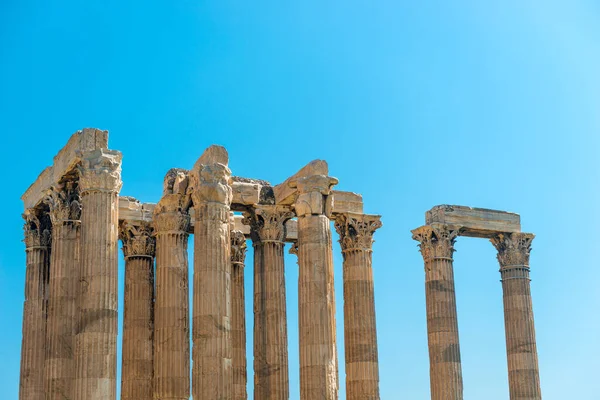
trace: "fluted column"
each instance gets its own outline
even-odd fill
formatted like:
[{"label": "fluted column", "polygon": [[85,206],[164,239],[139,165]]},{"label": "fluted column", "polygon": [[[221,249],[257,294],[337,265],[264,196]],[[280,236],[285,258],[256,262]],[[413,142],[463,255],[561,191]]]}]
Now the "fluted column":
[{"label": "fluted column", "polygon": [[372,265],[372,253],[373,235],[376,229],[382,226],[380,216],[356,214],[341,214],[336,217],[335,227],[340,236],[340,240],[343,256],[344,316],[344,327],[346,378],[346,400],[379,400],[379,373],[373,276]]},{"label": "fluted column", "polygon": [[122,249],[125,259],[125,280],[124,303],[121,386],[121,399],[142,400],[149,400],[153,398],[153,327],[154,281],[154,266],[155,240],[152,229],[148,223],[142,222],[134,224],[124,220],[120,225],[119,236],[123,243]]},{"label": "fluted column", "polygon": [[456,238],[460,233],[460,229],[441,225],[429,225],[413,230],[413,239],[420,242],[419,246],[425,263],[427,322],[430,367],[431,400],[463,400],[463,388],[459,339],[453,267],[453,259],[454,245]]},{"label": "fluted column", "polygon": [[171,185],[154,210],[154,225],[156,237],[156,295],[154,309],[154,400],[188,400],[190,395],[190,356],[189,311],[188,231],[190,223],[184,191],[176,193]]},{"label": "fluted column", "polygon": [[491,239],[498,252],[498,258],[502,280],[505,322],[506,343],[508,366],[510,400],[541,400],[541,393],[532,301],[530,292],[529,263],[531,243],[535,236],[529,233],[502,233]]},{"label": "fluted column", "polygon": [[245,315],[244,267],[245,265],[246,241],[244,234],[240,231],[235,230],[231,232],[231,262],[232,266],[231,291],[232,303],[231,326],[231,332],[233,352],[233,400],[247,400],[247,394],[246,330]]},{"label": "fluted column", "polygon": [[194,240],[194,269],[193,322],[192,333],[193,347],[192,390],[194,398],[206,400],[219,399],[231,400],[233,395],[232,345],[231,334],[231,269],[229,220],[232,189],[228,184],[231,174],[225,163],[212,163],[196,165],[189,175],[194,189],[192,196],[195,213]]},{"label": "fluted column", "polygon": [[81,265],[79,302],[80,310],[79,321],[75,343],[76,376],[74,398],[87,400],[96,399],[116,400],[116,364],[118,309],[118,194],[122,184],[120,174],[122,157],[120,152],[100,149],[83,155],[80,171],[80,185],[82,205],[81,220]]},{"label": "fluted column", "polygon": [[264,206],[260,205],[246,215],[244,221],[251,226],[251,236],[254,248],[254,393],[255,399],[285,400],[289,399],[289,380],[285,278],[284,257],[285,222],[294,216],[293,212],[288,208],[280,206]]},{"label": "fluted column", "polygon": [[74,353],[76,328],[78,323],[78,304],[80,261],[80,230],[81,202],[76,182],[70,181],[60,187],[56,187],[50,190],[44,201],[49,207],[53,228],[53,237],[49,281],[46,338],[45,387],[47,400],[74,399],[75,363]]},{"label": "fluted column", "polygon": [[46,300],[50,259],[49,254],[51,239],[51,227],[50,220],[47,214],[39,213],[32,209],[28,209],[23,215],[25,222],[24,227],[26,251],[25,299],[23,309],[22,342],[19,396],[19,400],[45,400],[44,377],[46,320],[47,305]]},{"label": "fluted column", "polygon": [[338,398],[338,363],[336,345],[336,330],[332,243],[330,222],[329,218],[332,207],[331,187],[337,183],[337,179],[321,175],[299,178],[291,184],[297,187],[299,195],[296,200],[295,209],[298,219],[299,309],[300,375],[300,396],[302,400],[334,400]]}]

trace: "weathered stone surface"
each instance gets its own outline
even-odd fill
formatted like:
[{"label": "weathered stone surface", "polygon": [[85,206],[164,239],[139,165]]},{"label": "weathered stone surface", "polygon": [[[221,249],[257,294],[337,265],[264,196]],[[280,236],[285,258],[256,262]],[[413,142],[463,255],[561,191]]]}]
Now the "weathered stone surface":
[{"label": "weathered stone surface", "polygon": [[289,207],[268,205],[269,206],[258,206],[245,214],[244,222],[250,226],[254,249],[254,393],[256,399],[288,400],[289,396],[289,382],[286,303],[285,275],[284,260],[284,245],[286,222],[295,215]]},{"label": "weathered stone surface", "polygon": [[332,190],[333,202],[333,214],[344,214],[348,213],[363,214],[363,200],[361,195],[354,193],[350,192],[338,191]]},{"label": "weathered stone surface", "polygon": [[287,205],[291,205],[296,200],[297,192],[295,187],[290,186],[290,182],[296,181],[298,178],[315,175],[328,175],[329,171],[327,162],[323,160],[314,160],[305,166],[296,173],[282,183],[275,186],[273,188],[276,204]]},{"label": "weathered stone surface", "polygon": [[232,304],[231,327],[233,366],[233,400],[247,400],[247,370],[246,347],[245,299],[244,280],[244,273],[246,249],[246,239],[243,233],[234,229],[231,233],[231,242],[232,286],[231,290]]},{"label": "weathered stone surface", "polygon": [[382,226],[379,216],[356,214],[339,214],[334,225],[339,235],[344,260],[343,269],[344,291],[344,326],[346,377],[346,400],[380,400],[378,357],[372,261],[372,251],[373,235],[375,231]]},{"label": "weathered stone surface", "polygon": [[45,400],[44,373],[45,364],[46,332],[46,316],[47,308],[46,301],[50,262],[49,253],[51,242],[51,224],[47,213],[29,209],[23,215],[25,222],[24,227],[26,250],[26,272],[25,301],[23,307],[23,332],[21,354],[21,362],[19,396],[19,400]]},{"label": "weathered stone surface", "polygon": [[300,379],[300,395],[302,400],[322,399],[327,400],[338,400],[338,363],[336,345],[336,327],[332,245],[330,221],[325,214],[327,210],[328,198],[331,194],[331,188],[338,180],[322,175],[299,178],[291,184],[298,188],[298,197],[295,202],[295,210],[298,220],[298,226],[299,302]]},{"label": "weathered stone surface", "polygon": [[419,241],[419,245],[425,264],[427,324],[430,365],[431,400],[463,400],[463,389],[455,290],[453,268],[453,257],[455,240],[460,233],[460,229],[453,229],[445,225],[426,226],[412,230],[414,240]]},{"label": "weathered stone surface", "polygon": [[542,400],[541,392],[537,350],[532,302],[530,288],[530,274],[529,261],[532,241],[535,235],[527,233],[502,233],[491,239],[491,241],[498,251],[498,258],[502,280],[505,322],[506,344],[508,363],[509,391],[511,400]]},{"label": "weathered stone surface", "polygon": [[123,244],[123,253],[125,257],[125,279],[123,327],[121,400],[153,399],[153,357],[154,311],[154,267],[155,239],[153,235],[153,230],[149,223],[133,224],[127,221],[122,221],[119,225],[119,237]]},{"label": "weathered stone surface", "polygon": [[80,187],[82,203],[81,222],[81,264],[79,304],[80,315],[77,334],[75,340],[75,356],[76,374],[74,398],[116,400],[116,373],[118,281],[118,193],[122,184],[120,179],[121,165],[121,154],[115,151],[100,149],[82,155],[82,164],[80,168]]},{"label": "weathered stone surface", "polygon": [[466,236],[486,238],[491,238],[500,232],[520,232],[521,228],[520,223],[520,217],[518,214],[502,211],[493,210],[452,205],[439,205],[426,212],[426,225],[438,224],[462,226],[461,236]]},{"label": "weathered stone surface", "polygon": [[45,169],[21,197],[24,203],[26,209],[34,207],[45,197],[48,189],[60,183],[64,176],[74,169],[76,165],[80,163],[82,154],[88,152],[99,149],[108,147],[108,132],[93,128],[86,128],[73,134],[67,143],[58,153],[54,158],[53,165]]}]

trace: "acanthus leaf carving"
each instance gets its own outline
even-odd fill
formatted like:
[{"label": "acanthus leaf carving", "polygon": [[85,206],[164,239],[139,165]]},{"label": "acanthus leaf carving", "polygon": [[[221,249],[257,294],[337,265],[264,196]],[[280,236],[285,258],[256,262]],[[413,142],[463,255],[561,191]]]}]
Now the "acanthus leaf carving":
[{"label": "acanthus leaf carving", "polygon": [[145,256],[154,257],[155,253],[155,239],[153,236],[153,229],[151,223],[147,222],[141,222],[134,224],[128,221],[122,221],[119,226],[119,237],[123,243],[123,252],[125,257],[138,256]]},{"label": "acanthus leaf carving", "polygon": [[48,213],[40,213],[33,209],[27,209],[22,215],[25,221],[23,226],[24,232],[24,241],[26,245],[26,248],[39,247],[48,247],[51,245],[52,233],[52,225]]},{"label": "acanthus leaf carving", "polygon": [[532,241],[535,237],[535,235],[530,233],[515,232],[511,233],[501,233],[490,239],[492,243],[498,251],[497,258],[501,267],[510,266],[529,266],[529,261]]},{"label": "acanthus leaf carving", "polygon": [[199,167],[190,172],[189,179],[190,184],[188,189],[191,194],[194,205],[197,206],[203,203],[219,203],[230,206],[233,196],[232,189],[230,185],[231,175],[230,169],[225,165],[218,163],[204,165],[200,163]]},{"label": "acanthus leaf carving", "polygon": [[51,187],[44,198],[43,203],[47,204],[49,208],[49,214],[53,225],[60,224],[69,221],[79,221],[81,217],[81,211],[82,209],[79,188],[78,184],[74,181],[68,181],[63,184]]},{"label": "acanthus leaf carving", "polygon": [[373,242],[373,236],[376,230],[383,226],[379,216],[360,214],[349,214],[341,214],[337,215],[334,226],[340,237],[339,241],[343,252],[351,250],[362,250],[371,251]]},{"label": "acanthus leaf carving", "polygon": [[80,186],[82,195],[95,191],[111,192],[118,193],[122,187],[121,174],[121,166],[122,156],[120,152],[106,149],[98,149],[81,155],[81,164],[78,168],[80,176]]},{"label": "acanthus leaf carving", "polygon": [[446,225],[426,225],[412,231],[412,238],[419,242],[419,248],[425,262],[428,262],[434,259],[441,258],[452,259],[454,251],[455,251],[454,246],[456,239],[460,234],[462,229],[461,227],[453,227]]},{"label": "acanthus leaf carving", "polygon": [[250,226],[251,230],[251,237],[254,242],[276,241],[283,243],[286,235],[285,224],[288,220],[293,218],[295,214],[289,208],[280,206],[266,205],[258,207],[244,213],[243,223]]}]

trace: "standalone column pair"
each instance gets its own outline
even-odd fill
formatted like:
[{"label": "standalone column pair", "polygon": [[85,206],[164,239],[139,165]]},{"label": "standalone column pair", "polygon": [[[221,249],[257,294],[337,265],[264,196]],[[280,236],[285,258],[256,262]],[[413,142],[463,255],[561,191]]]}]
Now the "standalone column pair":
[{"label": "standalone column pair", "polygon": [[[425,263],[427,323],[430,361],[431,398],[435,400],[463,400],[463,388],[453,267],[453,255],[456,238],[461,234],[461,227],[435,224],[424,226],[413,231],[413,239],[418,241]],[[534,235],[525,233],[500,233],[491,240],[497,249],[503,286],[510,396],[514,400],[541,400],[539,377],[529,278],[529,259],[530,245]]]}]

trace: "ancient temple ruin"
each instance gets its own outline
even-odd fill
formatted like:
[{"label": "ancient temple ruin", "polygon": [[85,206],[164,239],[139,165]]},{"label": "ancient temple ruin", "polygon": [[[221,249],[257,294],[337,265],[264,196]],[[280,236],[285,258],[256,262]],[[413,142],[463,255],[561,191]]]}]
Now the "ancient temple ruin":
[{"label": "ancient temple ruin", "polygon": [[[254,399],[289,399],[286,299],[284,279],[284,243],[291,242],[299,264],[300,391],[302,400],[337,399],[339,390],[331,221],[339,234],[343,256],[344,324],[347,399],[379,399],[379,380],[371,256],[374,232],[381,226],[380,216],[364,214],[361,195],[332,189],[339,181],[330,176],[325,161],[312,161],[280,185],[231,175],[226,149],[211,145],[190,170],[174,168],[166,174],[162,199],[156,204],[143,203],[132,197],[120,197],[122,153],[108,149],[108,132],[95,129],[85,129],[74,134],[49,166],[23,194],[27,262],[20,391],[20,399],[115,399],[117,384],[121,385],[121,399],[247,399],[246,320],[244,305],[245,253],[248,239],[254,247],[253,273],[254,289]],[[122,360],[117,360],[118,264],[120,239],[125,260],[124,322],[122,336]],[[193,234],[193,302],[189,305],[188,236]],[[117,362],[122,362],[122,382],[116,380]]]}]

